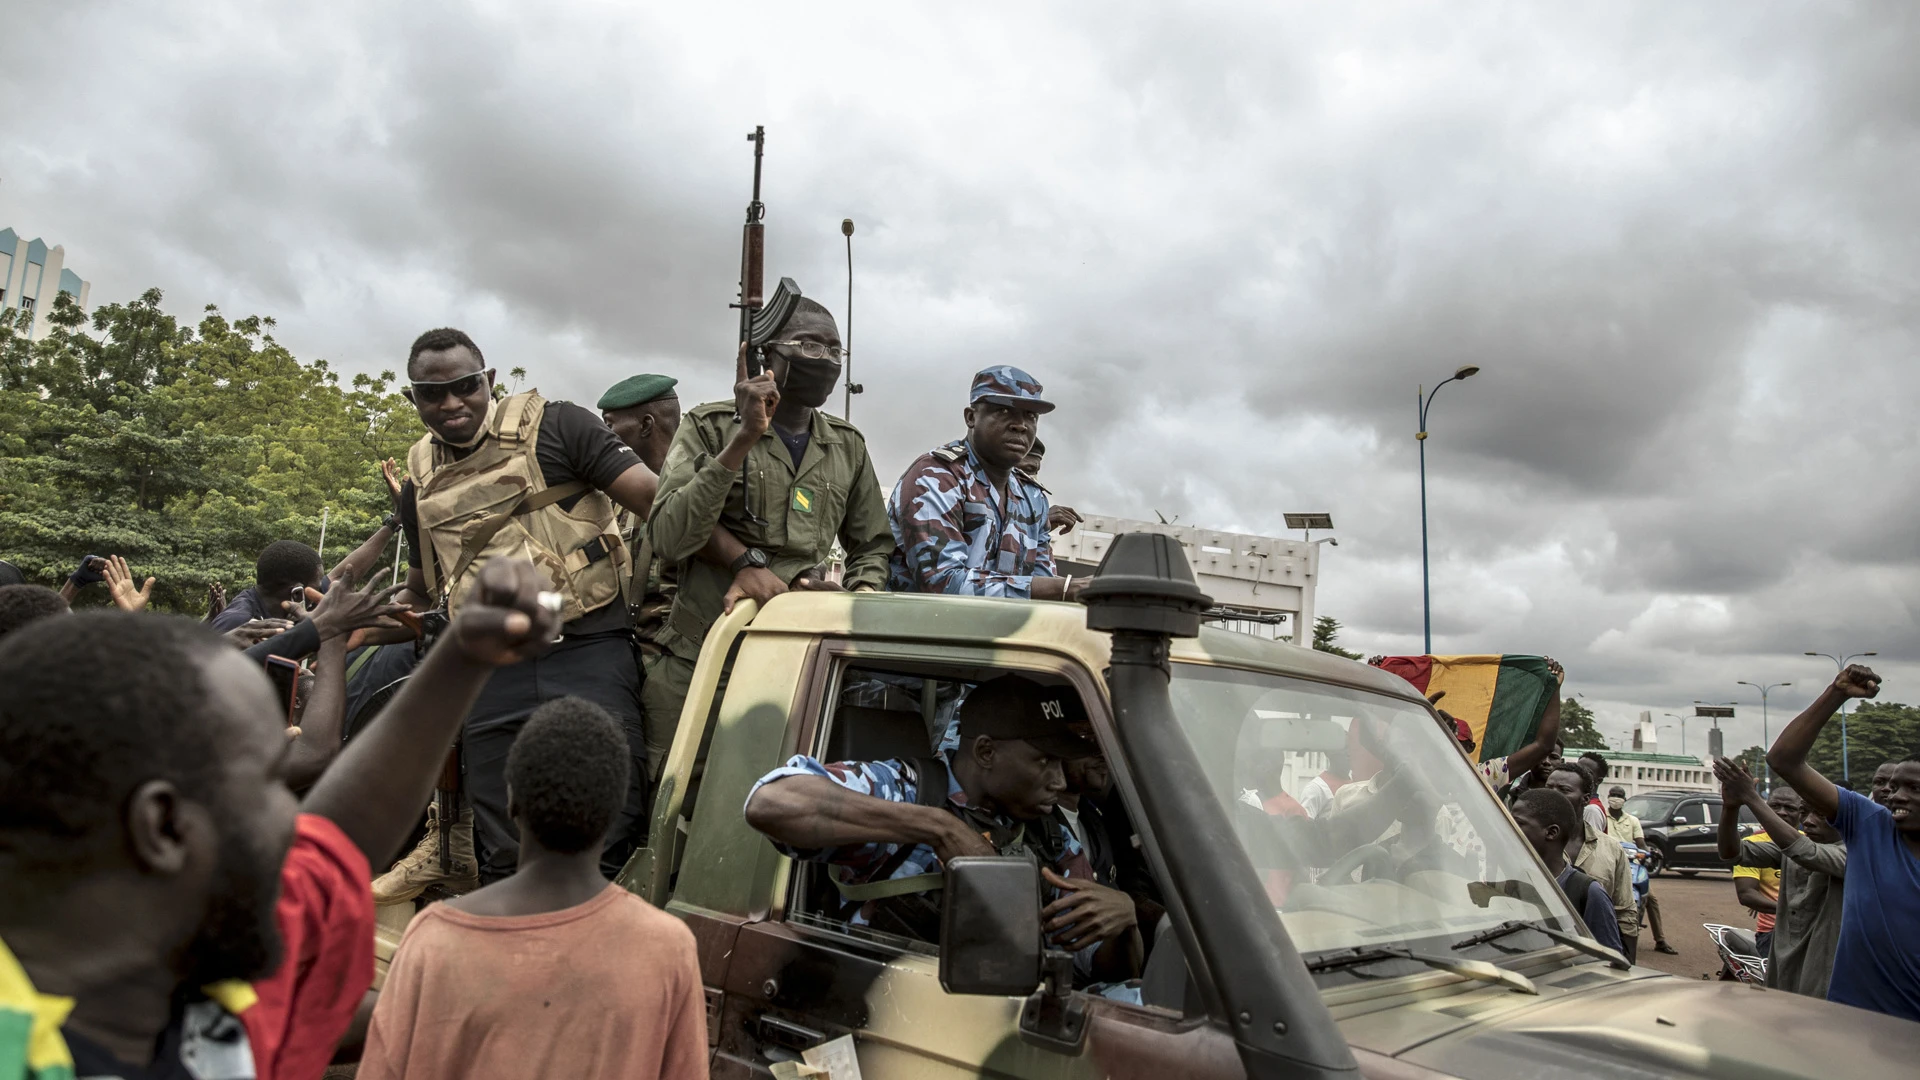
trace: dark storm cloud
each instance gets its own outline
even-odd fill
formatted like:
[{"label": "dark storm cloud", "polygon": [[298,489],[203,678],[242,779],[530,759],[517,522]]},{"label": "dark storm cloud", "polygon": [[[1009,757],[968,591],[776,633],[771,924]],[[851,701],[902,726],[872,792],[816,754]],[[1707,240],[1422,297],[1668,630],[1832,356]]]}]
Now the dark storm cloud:
[{"label": "dark storm cloud", "polygon": [[1326,552],[1320,603],[1366,651],[1418,651],[1420,566],[1413,393],[1469,362],[1485,370],[1436,400],[1429,451],[1436,649],[1550,652],[1619,711],[1718,694],[1772,666],[1814,679],[1798,652],[1843,637],[1910,658],[1920,643],[1910,602],[1920,581],[1920,448],[1909,413],[1917,386],[1920,132],[1920,19],[1908,5],[1532,8],[1114,5],[1101,16],[1031,5],[996,12],[755,9],[742,24],[702,10],[346,5],[322,11],[209,3],[192,10],[41,5],[15,21],[0,92],[18,102],[61,86],[59,109],[11,109],[0,121],[0,221],[64,244],[102,303],[159,283],[175,308],[270,312],[295,350],[357,369],[391,368],[419,328],[453,322],[476,332],[500,367],[526,366],[545,391],[584,399],[640,366],[680,374],[689,399],[721,396],[730,380],[732,297],[752,123],[768,123],[769,279],[789,273],[844,317],[842,216],[859,221],[853,371],[869,390],[854,406],[885,482],[929,442],[956,435],[969,373],[1009,360],[1038,374],[1063,407],[1047,419],[1049,485],[1085,510],[1278,533],[1283,510],[1333,510],[1343,544]]}]

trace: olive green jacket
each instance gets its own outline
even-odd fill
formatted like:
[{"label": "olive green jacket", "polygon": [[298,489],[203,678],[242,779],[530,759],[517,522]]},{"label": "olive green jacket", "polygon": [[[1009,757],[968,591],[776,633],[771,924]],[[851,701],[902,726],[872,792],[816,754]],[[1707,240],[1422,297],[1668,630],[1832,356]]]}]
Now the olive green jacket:
[{"label": "olive green jacket", "polygon": [[797,471],[785,444],[770,429],[748,453],[746,468],[752,483],[752,509],[764,522],[749,522],[742,502],[742,475],[716,461],[737,428],[732,401],[703,404],[685,414],[665,462],[648,524],[654,555],[679,583],[671,611],[655,640],[681,658],[694,661],[708,628],[721,614],[732,572],[695,557],[721,524],[743,543],[768,552],[771,572],[786,582],[827,559],[837,537],[847,556],[843,586],[884,588],[889,557],[895,545],[882,493],[862,434],[848,422],[816,409],[810,427],[810,441]]}]

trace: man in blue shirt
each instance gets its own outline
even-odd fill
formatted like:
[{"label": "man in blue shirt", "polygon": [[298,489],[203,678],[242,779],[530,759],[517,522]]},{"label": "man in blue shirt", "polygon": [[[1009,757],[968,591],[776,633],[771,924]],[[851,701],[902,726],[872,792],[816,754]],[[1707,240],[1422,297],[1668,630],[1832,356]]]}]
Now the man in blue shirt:
[{"label": "man in blue shirt", "polygon": [[1774,774],[1799,792],[1808,808],[1834,823],[1847,847],[1846,884],[1839,937],[1827,999],[1920,1022],[1920,889],[1920,759],[1910,758],[1894,765],[1884,807],[1852,791],[1841,789],[1807,764],[1807,755],[1824,725],[1847,699],[1876,697],[1881,679],[1866,666],[1851,665],[1803,712],[1786,727],[1767,755]]},{"label": "man in blue shirt", "polygon": [[1045,490],[1020,468],[1037,441],[1038,418],[1056,407],[1042,397],[1043,386],[1023,370],[1002,364],[977,373],[964,414],[968,436],[921,455],[907,468],[888,499],[888,515],[896,546],[889,565],[888,589],[894,591],[1058,600],[1076,598],[1078,590],[1071,578],[1057,576],[1049,535],[1050,504]]},{"label": "man in blue shirt", "polygon": [[1622,950],[1622,939],[1612,900],[1600,883],[1567,862],[1564,851],[1570,839],[1583,827],[1580,815],[1566,796],[1550,788],[1535,788],[1519,793],[1511,807],[1515,822],[1555,877],[1556,881],[1599,943],[1617,950]]}]

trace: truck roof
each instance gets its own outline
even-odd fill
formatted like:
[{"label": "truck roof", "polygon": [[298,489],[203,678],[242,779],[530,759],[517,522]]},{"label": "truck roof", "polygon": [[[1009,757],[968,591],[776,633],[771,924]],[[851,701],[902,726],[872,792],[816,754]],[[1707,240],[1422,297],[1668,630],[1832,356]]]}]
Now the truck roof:
[{"label": "truck roof", "polygon": [[[1086,628],[1087,608],[1077,603],[930,594],[821,592],[789,592],[774,599],[750,624],[747,633],[843,634],[852,637],[952,643],[998,643],[1045,649],[1075,657],[1096,673],[1109,665],[1111,635]],[[1197,639],[1173,639],[1172,654],[1175,661],[1206,663],[1354,686],[1425,705],[1425,698],[1406,680],[1357,661],[1284,642],[1203,626]]]}]

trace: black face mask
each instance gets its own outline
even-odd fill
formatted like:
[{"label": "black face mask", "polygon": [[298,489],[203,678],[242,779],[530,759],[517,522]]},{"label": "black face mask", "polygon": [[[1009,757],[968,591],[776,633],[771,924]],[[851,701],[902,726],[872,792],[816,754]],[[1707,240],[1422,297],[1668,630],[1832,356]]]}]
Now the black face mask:
[{"label": "black face mask", "polygon": [[813,409],[824,406],[837,384],[842,372],[841,362],[833,360],[817,360],[795,357],[788,360],[785,378],[781,385],[781,395]]}]

